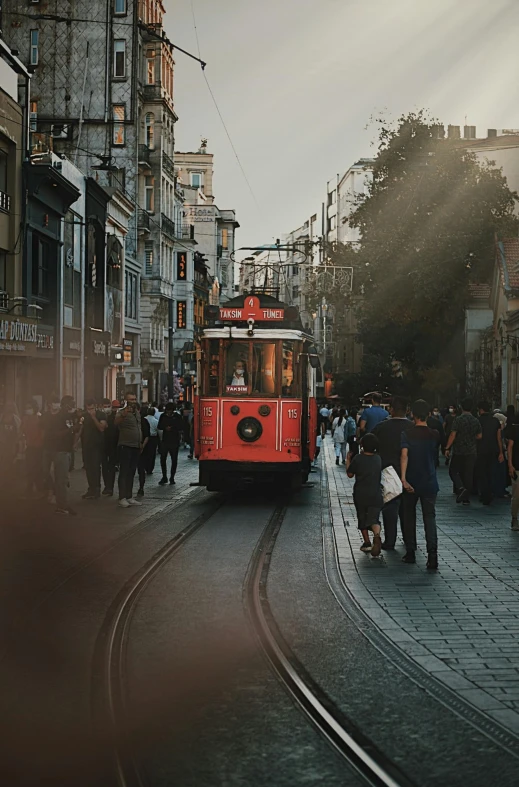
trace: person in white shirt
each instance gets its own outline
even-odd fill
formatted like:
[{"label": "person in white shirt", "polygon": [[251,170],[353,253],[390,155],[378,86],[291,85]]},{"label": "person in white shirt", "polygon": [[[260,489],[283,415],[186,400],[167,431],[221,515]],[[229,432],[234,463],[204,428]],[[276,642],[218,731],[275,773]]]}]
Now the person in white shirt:
[{"label": "person in white shirt", "polygon": [[159,438],[158,433],[158,423],[157,412],[154,407],[150,406],[148,410],[148,414],[145,417],[150,426],[150,435],[147,446],[147,450],[146,473],[149,475],[153,474],[154,470]]},{"label": "person in white shirt", "polygon": [[332,424],[332,434],[334,443],[336,459],[336,464],[339,465],[341,456],[342,458],[342,464],[345,464],[347,448],[347,414],[345,409],[341,407],[338,417],[335,418]]},{"label": "person in white shirt", "polygon": [[321,426],[321,433],[323,437],[325,437],[327,429],[329,425],[329,416],[330,410],[325,403],[320,410]]}]

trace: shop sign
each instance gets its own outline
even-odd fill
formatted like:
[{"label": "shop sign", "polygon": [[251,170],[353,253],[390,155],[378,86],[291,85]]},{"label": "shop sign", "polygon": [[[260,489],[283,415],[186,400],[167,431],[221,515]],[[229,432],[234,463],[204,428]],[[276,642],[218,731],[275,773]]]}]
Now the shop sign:
[{"label": "shop sign", "polygon": [[85,340],[85,360],[89,363],[98,366],[108,366],[110,363],[110,357],[111,337],[109,332],[92,329],[90,329]]},{"label": "shop sign", "polygon": [[133,363],[133,340],[125,338],[123,341],[123,357],[124,363],[131,364]]},{"label": "shop sign", "polygon": [[220,307],[220,320],[225,321],[245,321],[252,320],[253,322],[264,321],[282,321],[284,318],[284,309],[264,307],[260,307],[260,300],[255,296],[249,296],[245,298],[243,307]]},{"label": "shop sign", "polygon": [[48,356],[52,357],[54,354],[54,330],[53,326],[43,325],[39,324],[37,330],[37,356]]},{"label": "shop sign", "polygon": [[25,356],[30,355],[35,355],[38,347],[38,328],[36,320],[20,317],[7,317],[0,320],[0,353],[4,354]]},{"label": "shop sign", "polygon": [[63,356],[68,357],[81,357],[81,331],[68,328],[63,328]]}]

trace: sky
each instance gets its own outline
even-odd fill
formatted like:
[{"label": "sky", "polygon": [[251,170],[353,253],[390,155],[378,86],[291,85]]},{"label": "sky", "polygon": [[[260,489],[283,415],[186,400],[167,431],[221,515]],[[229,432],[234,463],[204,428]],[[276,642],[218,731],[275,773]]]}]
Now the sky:
[{"label": "sky", "polygon": [[390,120],[422,106],[447,125],[476,125],[478,137],[486,136],[487,128],[519,128],[519,0],[282,0],[166,0],[165,29],[172,42],[197,55],[198,51],[192,12],[194,8],[202,60],[207,62],[206,75],[246,176],[241,171],[198,64],[177,51],[175,68],[176,150],[197,150],[202,136],[208,138],[208,150],[214,154],[214,191],[216,204],[223,209],[235,208],[239,225],[237,247],[268,244],[300,226],[314,213],[320,214],[328,180],[347,170],[358,158],[374,155],[375,131],[370,119],[383,112]]}]

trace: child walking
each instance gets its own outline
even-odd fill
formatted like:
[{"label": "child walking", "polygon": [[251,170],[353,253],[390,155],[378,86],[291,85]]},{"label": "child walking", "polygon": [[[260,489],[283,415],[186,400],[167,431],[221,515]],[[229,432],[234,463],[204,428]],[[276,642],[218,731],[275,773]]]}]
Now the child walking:
[{"label": "child walking", "polygon": [[[364,435],[360,442],[361,452],[353,458],[348,453],[347,464],[347,474],[349,478],[355,477],[353,496],[358,522],[358,527],[361,531],[364,540],[360,550],[364,552],[371,552],[372,557],[378,557],[381,551],[380,522],[379,523],[380,514],[383,504],[381,484],[381,477],[382,465],[381,458],[378,454],[378,439],[372,432]],[[372,546],[370,539],[370,529],[373,533],[374,537]]]}]

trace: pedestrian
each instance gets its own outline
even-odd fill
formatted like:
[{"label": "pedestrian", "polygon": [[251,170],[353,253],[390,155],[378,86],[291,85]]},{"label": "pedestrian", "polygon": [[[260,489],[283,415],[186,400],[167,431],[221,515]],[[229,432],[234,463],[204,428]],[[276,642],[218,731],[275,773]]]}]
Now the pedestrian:
[{"label": "pedestrian", "polygon": [[402,559],[405,563],[411,564],[416,562],[415,554],[417,549],[416,534],[416,508],[419,501],[421,506],[428,556],[426,567],[433,570],[438,569],[436,514],[435,507],[437,494],[439,490],[435,462],[440,436],[436,431],[429,428],[427,421],[430,411],[428,403],[423,400],[418,400],[411,406],[414,425],[401,433],[401,477],[403,488],[403,528],[406,553]]},{"label": "pedestrian", "polygon": [[326,403],[324,403],[320,410],[320,423],[321,433],[324,438],[329,424],[329,413],[330,411]]},{"label": "pedestrian", "polygon": [[519,522],[518,518],[519,512],[519,416],[515,416],[514,423],[506,426],[506,435],[508,442],[507,448],[508,458],[508,469],[512,483],[511,516],[511,527],[512,531],[519,532]]},{"label": "pedestrian", "polygon": [[481,502],[485,505],[490,505],[493,497],[493,478],[495,471],[495,465],[503,466],[504,456],[500,423],[491,412],[491,406],[489,402],[483,400],[478,403],[479,420],[481,427],[481,437],[477,443],[476,474],[477,488]]},{"label": "pedestrian", "polygon": [[[401,473],[401,441],[402,433],[413,426],[413,422],[406,417],[407,403],[405,398],[393,395],[390,406],[390,417],[382,421],[375,427],[373,432],[379,441],[379,447],[378,451],[382,462],[382,469],[393,467],[399,478]],[[381,549],[390,551],[395,549],[397,533],[397,523],[400,518],[401,531],[403,536],[403,497],[400,495],[385,503],[382,509],[382,516],[384,528],[384,539]]]},{"label": "pedestrian", "polygon": [[427,419],[427,424],[432,431],[437,431],[440,437],[440,441],[437,447],[436,462],[436,467],[439,468],[439,460],[440,448],[444,451],[446,444],[446,439],[443,424],[438,408],[434,408],[432,412]]},{"label": "pedestrian", "polygon": [[512,427],[513,426],[515,422],[515,409],[514,405],[509,405],[507,406],[506,415],[506,420],[507,426],[509,423]]},{"label": "pedestrian", "polygon": [[[378,438],[374,435],[367,432],[360,441],[361,452],[353,458],[348,453],[347,464],[347,474],[349,478],[355,477],[353,497],[357,515],[358,527],[361,531],[364,540],[360,551],[367,552],[371,551],[372,557],[378,557],[381,551],[380,522],[380,514],[383,503],[381,485],[382,462],[378,452]],[[370,529],[373,533],[374,537],[372,546],[370,539]]]},{"label": "pedestrian", "polygon": [[444,420],[444,419],[442,415],[438,406],[434,406],[432,410],[431,416],[439,421],[443,428]]},{"label": "pedestrian", "polygon": [[345,409],[341,408],[338,413],[332,424],[332,435],[334,444],[336,459],[336,465],[339,465],[341,458],[342,460],[342,464],[345,464],[347,449],[347,414]]},{"label": "pedestrian", "polygon": [[180,445],[180,439],[183,427],[183,423],[181,415],[176,411],[174,402],[168,402],[164,411],[160,417],[159,421],[158,428],[162,433],[161,446],[161,458],[162,478],[158,485],[164,485],[168,483],[167,462],[168,454],[171,458],[170,479],[169,484],[175,484],[175,476],[178,460],[178,453]]},{"label": "pedestrian", "polygon": [[[449,405],[446,413],[444,419],[444,433],[447,442],[452,428],[452,424],[456,416],[456,410],[454,405]],[[446,453],[446,443],[443,449],[443,453],[445,457],[445,465],[449,467],[450,460]]]},{"label": "pedestrian", "polygon": [[29,496],[34,495],[39,496],[43,495],[44,483],[43,444],[43,437],[42,418],[36,402],[31,400],[26,404],[23,418],[21,424],[21,430],[25,443],[25,467],[26,489]]},{"label": "pedestrian", "polygon": [[365,408],[360,417],[359,430],[360,437],[364,434],[371,433],[377,424],[389,417],[389,414],[387,410],[381,406],[382,398],[381,394],[375,392],[372,396],[372,406]]},{"label": "pedestrian", "polygon": [[482,436],[481,424],[472,414],[473,402],[468,398],[461,402],[462,413],[453,420],[446,448],[445,457],[450,460],[452,447],[452,459],[449,472],[457,495],[456,501],[466,506],[470,505],[470,491],[473,485],[473,479],[477,453],[477,442]]},{"label": "pedestrian", "polygon": [[118,428],[118,454],[119,476],[118,480],[119,494],[119,506],[127,508],[131,505],[143,505],[133,497],[133,485],[140,455],[142,442],[141,419],[137,406],[137,397],[133,391],[127,391],[125,395],[126,405],[118,411],[115,420],[115,424]]},{"label": "pedestrian", "polygon": [[12,494],[16,481],[16,471],[15,464],[20,452],[22,435],[21,428],[21,420],[18,414],[17,406],[14,401],[6,402],[0,415],[0,482],[2,486]]},{"label": "pedestrian", "polygon": [[141,450],[137,467],[139,482],[139,488],[136,497],[141,499],[144,495],[144,489],[147,472],[150,462],[149,458],[150,444],[150,436],[151,428],[147,417],[149,413],[148,407],[144,406],[140,408],[141,421],[142,439]]},{"label": "pedestrian", "polygon": [[118,460],[118,441],[119,431],[115,421],[117,413],[121,406],[119,400],[114,400],[110,403],[110,399],[104,399],[103,405],[107,426],[103,434],[104,442],[101,468],[104,487],[102,494],[104,496],[113,496],[114,486]]},{"label": "pedestrian", "polygon": [[188,459],[192,460],[194,453],[194,418],[193,407],[190,402],[186,402],[183,413],[183,422],[184,440],[189,447]]},{"label": "pedestrian", "polygon": [[158,445],[159,440],[158,433],[158,422],[157,411],[154,406],[148,406],[145,418],[149,425],[149,430],[150,432],[147,445],[146,456],[146,473],[149,475],[153,474],[154,470]]},{"label": "pedestrian", "polygon": [[75,403],[72,396],[64,396],[59,403],[54,396],[49,412],[42,416],[42,425],[44,432],[44,451],[47,457],[49,472],[52,466],[53,472],[53,478],[52,482],[57,514],[75,515],[76,511],[68,504],[68,493],[70,458],[74,452],[78,441],[78,434],[76,427]]},{"label": "pedestrian", "polygon": [[83,450],[83,460],[86,472],[88,488],[82,499],[99,499],[101,492],[101,470],[105,445],[104,433],[108,427],[107,418],[105,411],[96,407],[95,399],[87,399],[81,430],[81,435]]},{"label": "pedestrian", "polygon": [[358,412],[357,408],[353,407],[348,410],[348,425],[347,429],[348,433],[348,452],[351,453],[352,457],[357,455],[359,451],[358,438],[357,439],[358,423],[357,425],[358,417]]}]

